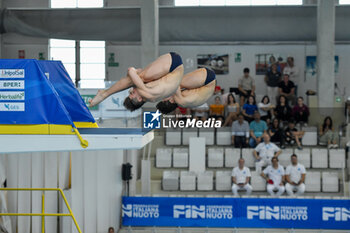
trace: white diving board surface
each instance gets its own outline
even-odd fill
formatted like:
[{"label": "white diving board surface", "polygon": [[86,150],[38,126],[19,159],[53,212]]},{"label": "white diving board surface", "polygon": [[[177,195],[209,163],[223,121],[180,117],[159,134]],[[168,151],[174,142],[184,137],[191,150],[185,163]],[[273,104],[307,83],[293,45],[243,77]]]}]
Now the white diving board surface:
[{"label": "white diving board surface", "polygon": [[89,144],[87,148],[82,148],[79,140],[76,135],[0,135],[0,153],[14,153],[37,152],[71,151],[100,150],[119,150],[140,149],[152,141],[154,137],[153,131],[147,130],[140,128],[80,128],[79,131],[84,140],[87,140]]}]

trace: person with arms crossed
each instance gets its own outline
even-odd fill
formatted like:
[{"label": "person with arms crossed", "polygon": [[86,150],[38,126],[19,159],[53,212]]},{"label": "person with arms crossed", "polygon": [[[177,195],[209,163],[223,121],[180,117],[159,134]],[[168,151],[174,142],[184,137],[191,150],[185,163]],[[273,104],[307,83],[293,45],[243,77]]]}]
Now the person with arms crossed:
[{"label": "person with arms crossed", "polygon": [[[288,195],[291,196],[298,195],[296,196],[302,195],[305,191],[305,183],[306,171],[304,165],[298,163],[298,159],[296,154],[291,155],[291,165],[288,165],[286,169],[286,182],[285,188]],[[295,193],[293,192],[296,191]]]},{"label": "person with arms crossed", "polygon": [[255,81],[249,74],[250,71],[249,68],[244,68],[243,72],[244,74],[238,81],[238,88],[240,95],[240,106],[243,106],[247,98],[252,95],[253,96],[255,96]]},{"label": "person with arms crossed", "polygon": [[244,120],[244,116],[241,114],[238,115],[238,120],[234,121],[232,125],[232,145],[233,143],[236,148],[246,148],[249,142],[249,124],[248,122]]},{"label": "person with arms crossed", "polygon": [[249,184],[251,176],[250,170],[248,167],[244,166],[245,162],[243,158],[240,158],[238,162],[238,167],[235,167],[232,172],[232,183],[233,181],[232,191],[235,197],[239,196],[238,194],[238,190],[246,190],[246,195],[250,195],[252,191],[253,190],[251,185]]},{"label": "person with arms crossed", "polygon": [[265,168],[261,175],[267,182],[267,189],[268,193],[272,196],[277,197],[281,196],[285,191],[284,183],[285,179],[285,172],[283,166],[279,164],[278,159],[277,157],[273,157],[271,160],[272,164]]}]

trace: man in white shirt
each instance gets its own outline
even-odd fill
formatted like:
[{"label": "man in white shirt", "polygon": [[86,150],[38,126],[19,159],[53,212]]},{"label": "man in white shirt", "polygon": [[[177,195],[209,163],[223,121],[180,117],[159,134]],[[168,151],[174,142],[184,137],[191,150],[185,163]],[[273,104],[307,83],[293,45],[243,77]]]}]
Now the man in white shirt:
[{"label": "man in white shirt", "polygon": [[[286,182],[287,182],[285,187],[286,191],[289,196],[300,195],[302,195],[305,191],[305,183],[304,185],[306,174],[305,166],[299,163],[298,164],[298,160],[297,155],[293,154],[291,157],[291,165],[287,166],[286,171]],[[293,192],[296,191],[296,193]]]},{"label": "man in white shirt", "polygon": [[250,195],[252,191],[252,186],[249,184],[251,176],[250,170],[249,168],[244,166],[245,161],[244,160],[243,158],[240,158],[238,162],[239,166],[234,168],[232,172],[232,180],[233,182],[232,191],[234,195],[235,196],[239,196],[238,194],[238,190],[246,190],[246,195]]},{"label": "man in white shirt", "polygon": [[281,150],[277,145],[271,142],[270,141],[270,137],[268,134],[264,134],[263,137],[264,141],[258,144],[258,146],[253,150],[253,154],[257,161],[255,164],[256,168],[256,171],[260,174],[262,170],[262,167],[266,166],[271,164],[271,159],[274,157],[278,157],[282,151]]},{"label": "man in white shirt", "polygon": [[280,196],[284,193],[285,189],[284,184],[285,176],[285,172],[283,166],[278,163],[278,159],[277,157],[273,157],[271,161],[272,161],[272,164],[265,168],[261,175],[267,182],[267,190],[270,195],[275,197],[279,197]]},{"label": "man in white shirt", "polygon": [[288,74],[289,76],[290,81],[292,81],[295,85],[295,95],[298,96],[297,94],[297,90],[299,79],[299,71],[298,67],[295,66],[294,62],[294,58],[290,56],[287,59],[287,65],[283,70],[283,74]]}]

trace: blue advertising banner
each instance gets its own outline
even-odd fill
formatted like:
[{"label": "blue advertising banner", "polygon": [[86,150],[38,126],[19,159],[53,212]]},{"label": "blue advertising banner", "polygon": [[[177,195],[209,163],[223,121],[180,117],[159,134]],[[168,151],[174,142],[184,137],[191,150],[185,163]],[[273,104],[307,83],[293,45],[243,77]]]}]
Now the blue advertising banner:
[{"label": "blue advertising banner", "polygon": [[307,199],[287,199],[253,198],[194,198],[190,197],[186,198],[168,197],[123,197],[122,204],[122,209],[123,225],[128,226],[193,227],[260,228],[330,229],[350,229],[350,200]]}]

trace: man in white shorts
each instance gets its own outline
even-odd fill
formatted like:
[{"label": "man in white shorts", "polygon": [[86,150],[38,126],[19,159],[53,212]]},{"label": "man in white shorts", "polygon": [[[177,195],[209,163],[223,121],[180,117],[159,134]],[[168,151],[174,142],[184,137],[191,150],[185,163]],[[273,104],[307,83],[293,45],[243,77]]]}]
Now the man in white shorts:
[{"label": "man in white shorts", "polygon": [[242,158],[240,158],[238,162],[239,166],[234,168],[232,172],[232,180],[233,182],[232,191],[234,195],[235,196],[239,196],[238,194],[238,190],[246,190],[246,195],[250,195],[252,191],[252,186],[249,184],[251,176],[250,170],[248,167],[244,166],[245,160]]},{"label": "man in white shorts", "polygon": [[298,196],[303,194],[305,191],[305,183],[304,185],[306,175],[306,171],[304,165],[298,163],[298,160],[297,155],[293,154],[291,157],[291,164],[287,166],[286,171],[286,186],[285,186],[287,194],[290,196],[294,196],[294,195]]},{"label": "man in white shorts", "polygon": [[264,141],[258,144],[258,145],[253,151],[254,157],[255,157],[257,161],[255,164],[257,173],[260,174],[262,170],[262,167],[264,167],[271,164],[271,159],[274,157],[278,157],[281,153],[282,152],[280,148],[275,144],[271,142],[270,141],[270,137],[268,134],[264,134],[263,137]]},{"label": "man in white shorts", "polygon": [[285,189],[284,184],[285,176],[285,172],[283,166],[278,163],[278,159],[277,157],[273,157],[271,161],[272,161],[272,164],[265,168],[261,175],[267,182],[267,190],[270,195],[275,197],[279,197],[280,196],[284,193]]}]

